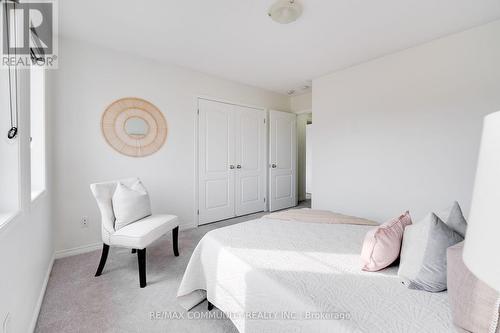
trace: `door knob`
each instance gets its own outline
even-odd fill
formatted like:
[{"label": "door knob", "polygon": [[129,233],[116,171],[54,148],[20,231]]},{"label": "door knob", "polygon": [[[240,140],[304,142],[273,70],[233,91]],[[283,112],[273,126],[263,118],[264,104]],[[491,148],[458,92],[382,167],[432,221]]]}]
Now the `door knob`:
[{"label": "door knob", "polygon": [[230,169],[234,169],[236,167],[234,165],[230,165]]},{"label": "door knob", "polygon": [[277,165],[273,163],[272,166],[272,168],[277,168]]},{"label": "door knob", "polygon": [[241,169],[242,167],[242,166],[238,164],[236,167],[237,169]]}]

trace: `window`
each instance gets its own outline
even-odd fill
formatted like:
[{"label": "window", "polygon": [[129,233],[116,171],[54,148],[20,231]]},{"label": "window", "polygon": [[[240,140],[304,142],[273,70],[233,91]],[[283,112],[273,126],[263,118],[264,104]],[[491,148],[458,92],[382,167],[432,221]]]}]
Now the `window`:
[{"label": "window", "polygon": [[30,107],[31,111],[30,116],[31,126],[31,196],[32,200],[39,196],[46,188],[45,152],[45,73],[43,68],[37,66],[33,66],[30,70]]},{"label": "window", "polygon": [[9,82],[9,74],[7,70],[0,70],[0,225],[5,221],[19,209],[19,138],[8,139],[7,134],[12,126],[17,126],[17,121],[15,113],[15,102],[13,100],[12,110],[10,106],[11,97],[15,100],[15,85]]}]

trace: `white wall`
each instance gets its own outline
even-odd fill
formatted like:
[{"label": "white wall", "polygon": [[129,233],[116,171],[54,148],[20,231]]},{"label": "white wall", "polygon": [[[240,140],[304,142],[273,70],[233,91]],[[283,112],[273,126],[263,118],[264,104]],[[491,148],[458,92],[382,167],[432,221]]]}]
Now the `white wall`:
[{"label": "white wall", "polygon": [[[0,256],[1,260],[0,273],[0,326],[8,315],[10,319],[9,332],[31,332],[35,325],[44,290],[53,260],[54,251],[53,242],[53,232],[50,208],[51,204],[50,192],[47,192],[31,203],[30,174],[29,125],[29,76],[21,73],[20,112],[21,116],[18,139],[16,139],[20,146],[19,156],[16,149],[15,159],[19,158],[20,170],[10,181],[21,191],[14,191],[11,195],[15,196],[19,195],[20,209],[15,217],[0,226]],[[3,107],[5,89],[0,90],[2,104],[1,113],[6,113]],[[5,167],[4,151],[1,151],[2,163]],[[5,137],[3,122],[1,137]],[[50,151],[46,152],[50,158]],[[17,163],[14,168],[18,168]]]},{"label": "white wall", "polygon": [[314,135],[313,168],[314,208],[328,209],[382,221],[409,209],[417,220],[430,211],[444,208],[456,199],[468,214],[475,171],[483,116],[500,109],[500,20],[489,24],[316,79],[313,83]]},{"label": "white wall", "polygon": [[0,326],[8,313],[10,318],[10,332],[31,332],[36,322],[44,291],[52,263],[54,252],[50,211],[49,196],[45,195],[34,202],[33,206],[0,229],[0,249],[2,265],[0,271]]},{"label": "white wall", "polygon": [[[65,39],[60,41],[60,57],[59,68],[55,73],[54,87],[57,92],[54,127],[55,143],[54,171],[57,176],[55,180],[55,214],[57,250],[64,250],[101,242],[100,229],[100,218],[96,204],[89,190],[89,184],[93,182],[135,176],[142,178],[151,195],[153,212],[179,215],[182,226],[193,226],[195,222],[195,106],[195,96],[203,95],[241,103],[281,110],[290,110],[289,100],[287,96],[217,78],[182,68],[160,64],[141,58],[130,56],[89,44]],[[169,131],[165,146],[154,155],[144,158],[133,158],[121,155],[106,144],[100,129],[100,118],[106,107],[116,99],[128,96],[141,97],[155,104],[164,114],[168,123]],[[89,228],[80,228],[81,216],[89,216]]]},{"label": "white wall", "polygon": [[290,98],[290,105],[291,111],[296,112],[300,112],[313,109],[312,108],[312,94],[310,91],[309,93],[305,93],[300,95],[292,96]]}]

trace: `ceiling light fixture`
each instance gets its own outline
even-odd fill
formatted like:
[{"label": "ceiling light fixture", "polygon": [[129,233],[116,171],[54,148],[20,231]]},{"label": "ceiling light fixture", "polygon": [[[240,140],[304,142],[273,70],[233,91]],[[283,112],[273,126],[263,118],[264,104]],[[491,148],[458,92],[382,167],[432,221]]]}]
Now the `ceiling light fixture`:
[{"label": "ceiling light fixture", "polygon": [[272,18],[276,22],[282,24],[287,24],[295,21],[301,16],[302,12],[302,6],[295,0],[278,0],[271,6],[268,12],[268,16]]}]

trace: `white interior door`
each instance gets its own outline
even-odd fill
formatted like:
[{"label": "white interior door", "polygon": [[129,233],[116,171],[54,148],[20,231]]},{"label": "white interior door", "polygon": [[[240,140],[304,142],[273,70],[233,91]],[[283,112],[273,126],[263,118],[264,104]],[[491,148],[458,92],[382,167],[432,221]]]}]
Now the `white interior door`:
[{"label": "white interior door", "polygon": [[295,206],[297,204],[296,193],[296,178],[297,150],[296,127],[296,114],[276,111],[270,111],[270,124],[269,141],[270,147],[269,151],[270,177],[270,191],[269,206],[270,212]]},{"label": "white interior door", "polygon": [[235,158],[234,134],[235,113],[232,105],[199,99],[199,159],[199,224],[204,224],[233,217],[235,216],[235,204],[234,187],[235,168],[234,164]]},{"label": "white interior door", "polygon": [[266,163],[265,159],[266,139],[266,123],[265,125],[266,114],[264,110],[260,110],[243,107],[236,107],[237,111],[236,126],[235,130],[236,138],[236,145],[235,154],[236,158],[235,189],[236,215],[238,216],[262,211],[265,209],[266,175]]}]

